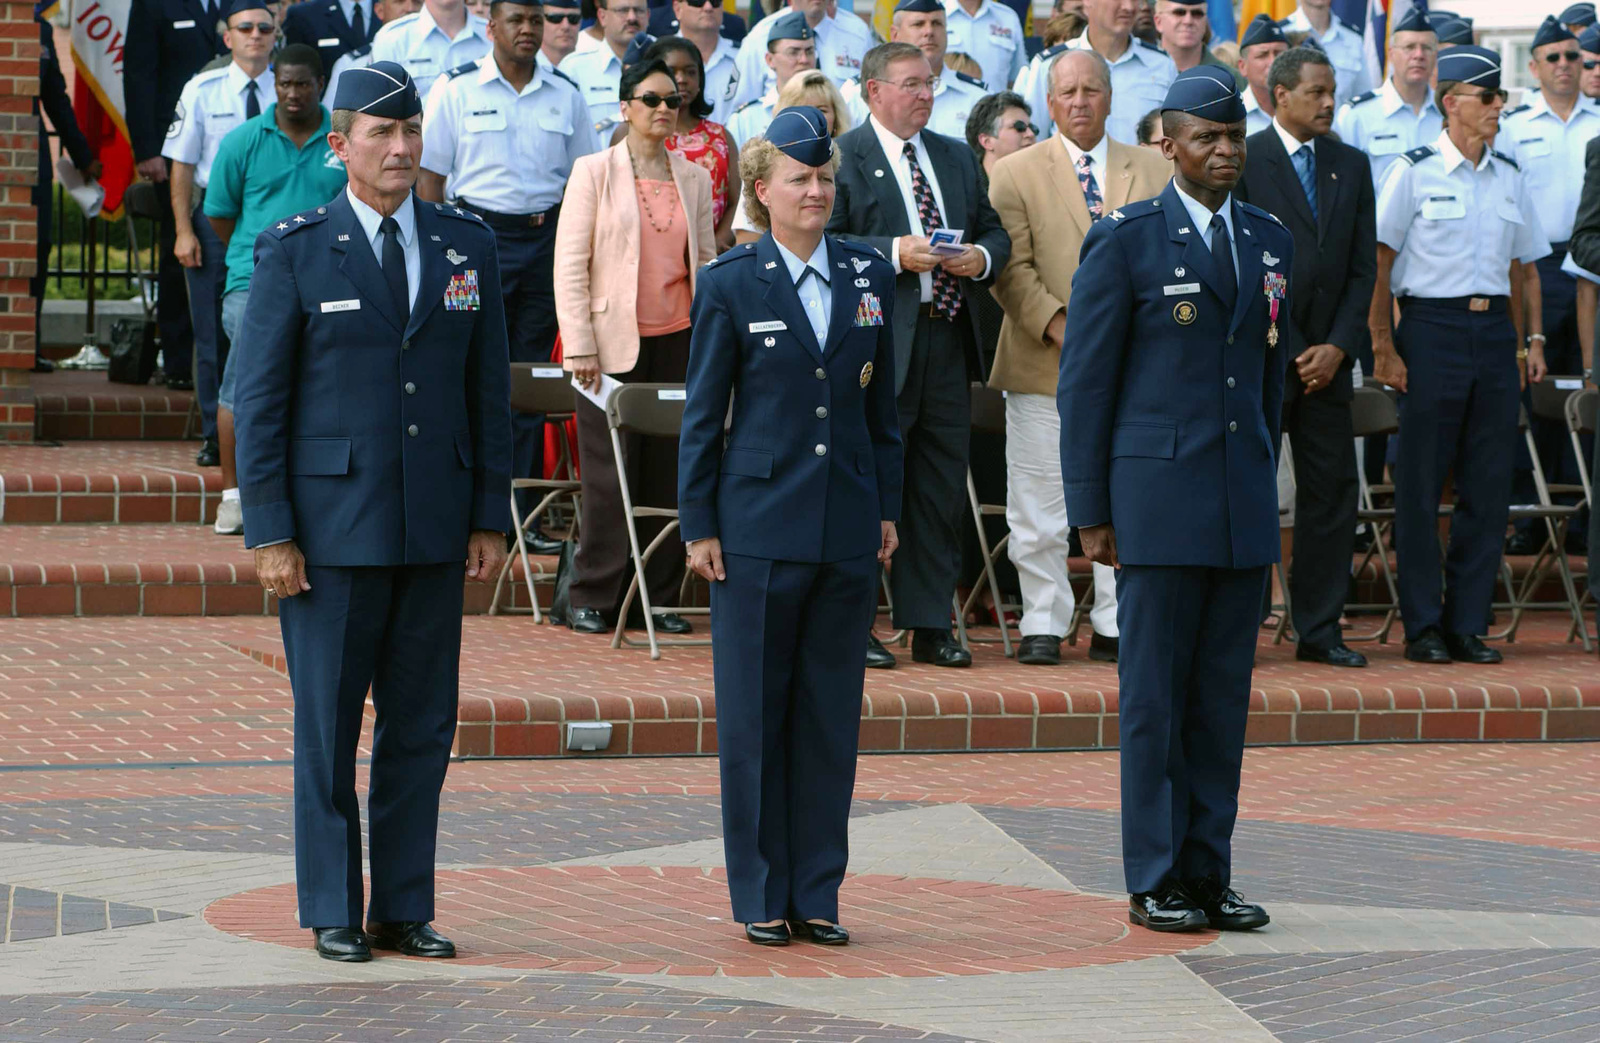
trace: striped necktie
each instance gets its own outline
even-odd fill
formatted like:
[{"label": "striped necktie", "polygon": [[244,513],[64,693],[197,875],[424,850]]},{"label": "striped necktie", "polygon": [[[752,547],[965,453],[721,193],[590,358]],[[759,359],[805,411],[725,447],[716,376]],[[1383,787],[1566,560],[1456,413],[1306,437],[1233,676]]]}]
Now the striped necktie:
[{"label": "striped necktie", "polygon": [[1320,221],[1316,184],[1315,159],[1313,145],[1307,141],[1292,156],[1293,161],[1299,181],[1307,199],[1314,221]]}]

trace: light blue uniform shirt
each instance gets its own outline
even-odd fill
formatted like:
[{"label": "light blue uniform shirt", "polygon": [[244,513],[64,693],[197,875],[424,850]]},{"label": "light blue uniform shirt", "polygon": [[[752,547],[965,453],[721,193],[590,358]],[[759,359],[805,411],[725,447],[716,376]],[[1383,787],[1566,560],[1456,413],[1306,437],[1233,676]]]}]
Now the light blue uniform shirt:
[{"label": "light blue uniform shirt", "polygon": [[1584,180],[1586,146],[1600,131],[1600,103],[1580,95],[1566,122],[1550,109],[1543,93],[1533,96],[1528,103],[1504,113],[1494,147],[1517,162],[1543,228],[1552,242],[1565,242],[1570,238]]},{"label": "light blue uniform shirt", "polygon": [[[223,139],[231,130],[245,122],[249,77],[235,61],[227,66],[199,73],[184,86],[162,149],[165,158],[195,166],[195,185],[203,188],[208,184],[211,168]],[[261,112],[275,102],[275,83],[273,71],[269,68],[256,77],[257,95]]]},{"label": "light blue uniform shirt", "polygon": [[[1199,233],[1208,252],[1211,248],[1213,236],[1211,225],[1214,214],[1209,208],[1183,191],[1175,182],[1174,188],[1192,223],[1192,230]],[[1225,205],[1219,212],[1229,236],[1236,284],[1239,272],[1238,252],[1239,246],[1237,233],[1233,220],[1233,205]],[[1239,292],[1244,293],[1248,288],[1240,287]]]},{"label": "light blue uniform shirt", "polygon": [[559,64],[559,71],[571,78],[577,85],[583,102],[587,108],[592,129],[602,139],[608,141],[613,127],[621,121],[620,106],[620,78],[622,71],[622,62],[607,43],[602,43],[598,48],[582,52],[574,52]]},{"label": "light blue uniform shirt", "polygon": [[[420,254],[414,209],[416,201],[413,195],[407,197],[393,215],[398,227],[398,238],[403,251],[408,285],[410,307],[414,312],[419,290],[420,276]],[[380,239],[382,216],[359,198],[346,186],[347,199],[381,269],[383,260],[383,247]]]},{"label": "light blue uniform shirt", "polygon": [[1246,112],[1246,135],[1252,135],[1267,128],[1272,125],[1272,116],[1262,109],[1252,89],[1248,85],[1242,90],[1241,95]]},{"label": "light blue uniform shirt", "polygon": [[728,120],[726,127],[736,146],[742,148],[750,140],[764,135],[774,116],[777,93],[775,88],[759,100],[747,103],[736,110]]},{"label": "light blue uniform shirt", "polygon": [[786,266],[816,338],[819,348],[825,347],[831,316],[831,295],[826,237],[822,237],[808,260],[802,260],[774,238],[774,242]]},{"label": "light blue uniform shirt", "polygon": [[1331,16],[1328,33],[1316,34],[1304,12],[1298,9],[1280,25],[1286,33],[1309,33],[1317,38],[1335,71],[1335,106],[1340,108],[1356,96],[1371,89],[1372,78],[1367,69],[1363,34],[1346,25],[1336,16]]},{"label": "light blue uniform shirt", "polygon": [[[838,86],[859,75],[861,60],[873,45],[871,32],[857,15],[844,13],[837,18],[825,16],[815,28],[813,41],[817,56],[817,67]],[[737,58],[738,80],[732,103],[735,108],[764,95],[775,86],[775,77],[766,62],[768,36],[775,20],[792,12],[792,8],[786,6],[755,23],[741,44]]]},{"label": "light blue uniform shirt", "polygon": [[1443,117],[1430,87],[1420,112],[1415,111],[1404,101],[1391,80],[1386,80],[1381,89],[1358,97],[1338,112],[1334,130],[1344,142],[1367,153],[1372,165],[1375,188],[1381,188],[1391,165],[1405,152],[1434,142],[1443,130]]},{"label": "light blue uniform shirt", "polygon": [[[1163,104],[1168,89],[1177,75],[1176,66],[1165,53],[1130,36],[1128,48],[1113,62],[1109,62],[1112,88],[1110,115],[1106,123],[1106,133],[1114,140],[1131,145],[1137,143],[1137,124],[1144,115]],[[1054,129],[1047,101],[1051,69],[1056,58],[1039,64],[1029,80],[1027,98],[1033,114],[1033,121],[1040,126],[1040,139],[1047,137]],[[1090,49],[1086,33],[1067,43],[1063,51]]]},{"label": "light blue uniform shirt", "polygon": [[739,73],[737,63],[739,46],[732,41],[719,35],[717,46],[710,59],[705,62],[705,83],[703,87],[703,97],[714,106],[708,119],[726,125],[734,110],[734,101],[739,85]]},{"label": "light blue uniform shirt", "polygon": [[947,50],[966,54],[977,62],[982,71],[981,78],[996,91],[1005,90],[1015,79],[1026,63],[1023,26],[1016,12],[1010,7],[995,0],[981,0],[976,14],[969,14],[959,0],[946,0]]},{"label": "light blue uniform shirt", "polygon": [[406,68],[424,101],[435,82],[449,70],[482,57],[490,51],[486,20],[469,12],[463,30],[452,40],[434,21],[428,9],[424,9],[385,24],[373,41],[371,62],[394,61]]},{"label": "light blue uniform shirt", "polygon": [[331,111],[336,94],[339,81],[343,74],[353,68],[365,68],[373,62],[371,43],[347,52],[337,58],[328,74],[327,85],[322,98],[322,104]]}]

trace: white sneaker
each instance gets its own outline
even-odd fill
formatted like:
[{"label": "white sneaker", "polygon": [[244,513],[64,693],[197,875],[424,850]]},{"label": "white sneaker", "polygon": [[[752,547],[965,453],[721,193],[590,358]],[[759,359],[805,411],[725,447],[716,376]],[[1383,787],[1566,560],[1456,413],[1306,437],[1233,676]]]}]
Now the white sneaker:
[{"label": "white sneaker", "polygon": [[242,535],[243,531],[242,514],[242,507],[239,500],[223,500],[219,505],[216,520],[213,527],[215,533],[221,535]]}]

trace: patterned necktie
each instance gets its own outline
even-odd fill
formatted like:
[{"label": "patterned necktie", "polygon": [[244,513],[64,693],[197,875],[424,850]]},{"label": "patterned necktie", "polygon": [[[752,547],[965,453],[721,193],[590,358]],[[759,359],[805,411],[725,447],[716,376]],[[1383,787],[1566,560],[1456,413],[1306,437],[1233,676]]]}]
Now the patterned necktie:
[{"label": "patterned necktie", "polygon": [[247,119],[255,118],[261,114],[261,110],[259,98],[259,86],[254,79],[247,82],[246,90],[247,94],[245,109],[245,114]]},{"label": "patterned necktie", "polygon": [[350,19],[350,25],[356,38],[364,41],[366,36],[364,13],[361,3],[354,3]]},{"label": "patterned necktie", "polygon": [[1314,150],[1309,141],[1295,152],[1292,158],[1302,188],[1306,196],[1314,221],[1320,221],[1316,186]]},{"label": "patterned necktie", "polygon": [[399,229],[397,221],[392,217],[384,217],[380,223],[380,234],[382,241],[382,266],[385,279],[389,287],[393,307],[403,326],[410,316],[410,303],[404,251],[399,239]]},{"label": "patterned necktie", "polygon": [[1210,226],[1212,233],[1211,250],[1212,258],[1219,281],[1219,293],[1225,305],[1231,308],[1236,300],[1238,292],[1237,275],[1235,271],[1230,237],[1224,219],[1218,214],[1213,217]]},{"label": "patterned necktie", "polygon": [[1086,205],[1092,221],[1097,221],[1102,218],[1104,212],[1102,195],[1091,169],[1092,159],[1088,153],[1082,153],[1075,165]]},{"label": "patterned necktie", "polygon": [[[905,142],[903,152],[908,164],[917,212],[923,226],[923,235],[930,235],[934,230],[945,227],[938,205],[930,186],[918,162],[914,146],[911,142]],[[932,269],[933,312],[937,316],[953,320],[959,312],[962,302],[958,280],[941,266]]]}]

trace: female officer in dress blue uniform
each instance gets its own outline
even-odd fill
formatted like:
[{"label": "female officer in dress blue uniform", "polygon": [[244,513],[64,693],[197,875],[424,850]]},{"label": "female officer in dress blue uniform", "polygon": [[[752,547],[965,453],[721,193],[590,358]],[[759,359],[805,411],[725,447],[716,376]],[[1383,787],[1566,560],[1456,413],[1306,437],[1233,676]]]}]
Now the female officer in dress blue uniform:
[{"label": "female officer in dress blue uniform", "polygon": [[[848,861],[847,822],[853,788],[866,650],[858,639],[875,611],[878,571],[896,549],[903,460],[893,389],[893,268],[872,249],[823,235],[833,205],[836,158],[823,113],[814,107],[792,107],[776,114],[766,136],[740,157],[749,216],[771,228],[760,240],[724,254],[701,271],[695,294],[686,406],[680,440],[679,515],[691,567],[711,582],[711,615],[726,863],[734,917],[756,945],[789,945],[792,933],[822,944],[846,944],[849,935],[838,923],[838,892]],[[732,426],[723,431],[732,395]]]}]

